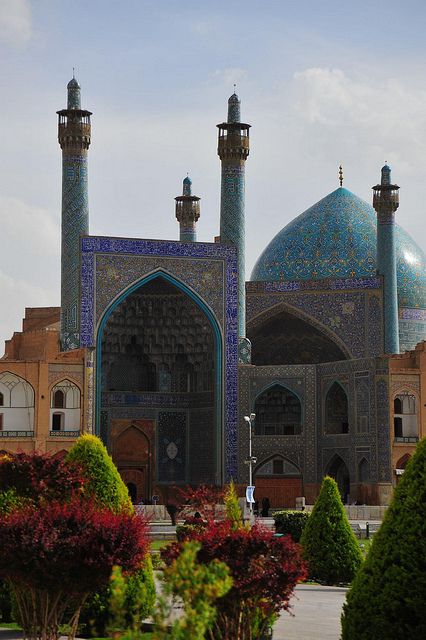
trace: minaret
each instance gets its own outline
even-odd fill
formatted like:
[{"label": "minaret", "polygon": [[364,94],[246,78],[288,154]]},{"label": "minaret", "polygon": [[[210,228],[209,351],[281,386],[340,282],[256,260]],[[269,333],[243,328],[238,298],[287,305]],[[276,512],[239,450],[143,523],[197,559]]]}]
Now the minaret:
[{"label": "minaret", "polygon": [[381,170],[381,183],[373,187],[373,206],[377,213],[377,272],[384,277],[384,318],[385,340],[384,349],[386,353],[399,353],[398,301],[397,292],[397,280],[395,234],[395,213],[399,205],[399,186],[391,183],[391,168],[386,164]]},{"label": "minaret", "polygon": [[180,242],[196,242],[196,223],[200,216],[200,198],[196,196],[192,195],[192,182],[188,175],[183,181],[183,191],[182,196],[178,196],[175,198],[176,204],[176,217],[180,226]]},{"label": "minaret", "polygon": [[[228,99],[228,118],[226,123],[218,124],[218,154],[222,162],[221,185],[220,238],[221,243],[237,245],[238,253],[238,334],[240,339],[245,337],[245,197],[245,163],[249,153],[249,124],[241,123],[240,108],[240,102],[238,97],[235,93]],[[245,342],[240,340],[240,361],[241,359],[241,344]]]},{"label": "minaret", "polygon": [[79,347],[80,331],[80,236],[88,233],[88,179],[87,162],[88,150],[91,140],[91,127],[90,120],[91,112],[81,109],[81,100],[80,87],[74,76],[67,86],[68,94],[67,108],[58,112],[58,140],[62,150],[62,199],[61,252],[61,349],[65,351]]}]

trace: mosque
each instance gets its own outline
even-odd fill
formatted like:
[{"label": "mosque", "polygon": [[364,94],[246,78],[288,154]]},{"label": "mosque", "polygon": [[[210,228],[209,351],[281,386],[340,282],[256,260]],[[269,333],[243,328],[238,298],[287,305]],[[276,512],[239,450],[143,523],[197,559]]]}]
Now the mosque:
[{"label": "mosque", "polygon": [[[66,452],[81,432],[97,433],[107,445],[135,502],[157,496],[166,503],[178,485],[208,483],[220,485],[232,478],[243,492],[248,476],[246,461],[251,430],[257,500],[268,496],[273,507],[295,506],[296,496],[313,503],[325,473],[336,478],[344,501],[380,505],[389,503],[392,490],[419,440],[426,432],[426,256],[395,220],[399,197],[388,165],[382,167],[380,183],[373,187],[373,207],[341,185],[283,228],[261,253],[247,283],[245,275],[245,166],[250,150],[250,125],[241,121],[239,97],[234,93],[229,99],[227,121],[218,124],[218,153],[221,163],[220,233],[214,242],[197,242],[196,225],[200,215],[200,198],[193,194],[191,180],[187,177],[175,204],[180,240],[155,240],[89,235],[87,163],[91,136],[91,112],[81,108],[81,88],[74,77],[68,84],[68,108],[58,111],[58,139],[62,152],[62,211],[61,308],[26,308],[22,329],[7,341],[0,365],[0,450]],[[256,414],[249,426],[243,417]]]}]

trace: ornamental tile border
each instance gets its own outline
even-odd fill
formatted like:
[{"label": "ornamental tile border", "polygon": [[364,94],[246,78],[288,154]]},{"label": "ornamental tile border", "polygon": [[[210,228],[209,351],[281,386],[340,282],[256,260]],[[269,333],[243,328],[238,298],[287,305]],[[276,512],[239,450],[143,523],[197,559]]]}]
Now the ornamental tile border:
[{"label": "ornamental tile border", "polygon": [[[151,240],[91,236],[83,236],[81,240],[81,347],[94,347],[96,324],[101,315],[116,297],[134,282],[143,278],[148,273],[141,271],[135,278],[135,272],[123,273],[119,264],[115,265],[110,259],[105,262],[105,257],[116,256],[119,261],[124,260],[125,265],[129,264],[128,257],[137,256],[143,259],[153,258],[157,260],[156,269],[168,259],[169,271],[174,277],[173,263],[179,266],[176,278],[191,288],[214,310],[218,310],[219,294],[223,311],[217,319],[225,336],[224,355],[224,367],[225,377],[223,402],[225,407],[224,418],[225,474],[226,479],[236,476],[237,464],[237,379],[238,353],[237,320],[238,288],[237,253],[235,247],[216,243],[182,243],[175,241]],[[207,287],[205,276],[209,268],[217,269],[218,260],[226,266],[223,274],[224,296],[213,277]],[[117,279],[108,278],[106,272],[103,279],[96,273],[97,260],[103,254],[103,263],[115,266]],[[182,271],[181,264],[183,258],[195,267],[198,262],[199,268],[192,273],[188,268]],[[102,308],[96,309],[97,297],[102,297]],[[154,270],[151,264],[150,273]]]}]

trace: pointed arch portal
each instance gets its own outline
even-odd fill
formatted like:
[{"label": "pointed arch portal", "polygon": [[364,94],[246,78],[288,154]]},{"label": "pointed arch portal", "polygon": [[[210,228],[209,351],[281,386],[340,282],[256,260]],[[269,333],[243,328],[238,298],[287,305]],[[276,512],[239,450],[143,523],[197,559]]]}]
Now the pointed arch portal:
[{"label": "pointed arch portal", "polygon": [[[115,426],[136,420],[151,420],[150,456],[143,466],[145,490],[137,490],[137,499],[148,500],[152,491],[159,492],[163,485],[185,483],[205,483],[220,484],[222,480],[222,381],[223,375],[222,336],[217,320],[208,306],[187,286],[165,271],[156,271],[131,286],[119,296],[104,313],[98,327],[96,345],[96,430],[114,453]],[[126,480],[139,486],[131,474],[131,465],[126,468]]]}]

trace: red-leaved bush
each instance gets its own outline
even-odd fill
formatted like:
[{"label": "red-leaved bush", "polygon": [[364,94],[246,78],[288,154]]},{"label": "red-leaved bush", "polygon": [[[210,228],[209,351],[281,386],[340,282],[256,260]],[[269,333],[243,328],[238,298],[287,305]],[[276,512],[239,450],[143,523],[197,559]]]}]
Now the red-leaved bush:
[{"label": "red-leaved bush", "polygon": [[203,519],[208,520],[212,520],[215,516],[215,509],[216,505],[223,502],[223,497],[224,493],[223,488],[216,486],[203,484],[193,488],[189,486],[182,488],[178,488],[178,492],[184,504],[183,509],[184,514],[188,517],[191,513],[198,512]]},{"label": "red-leaved bush", "polygon": [[7,454],[0,457],[0,491],[4,492],[12,489],[17,496],[36,503],[55,500],[68,500],[75,492],[81,492],[84,482],[81,471],[77,465],[70,464],[60,457],[34,452],[30,453],[19,452],[12,454]]},{"label": "red-leaved bush", "polygon": [[[234,585],[227,594],[215,602],[218,612],[215,629],[211,630],[210,637],[230,640],[260,637],[281,609],[289,609],[289,600],[297,583],[306,577],[307,573],[305,566],[300,556],[300,547],[288,536],[276,538],[271,531],[257,525],[250,529],[243,527],[233,531],[231,522],[212,523],[204,530],[194,532],[193,538],[202,544],[196,559],[201,563],[210,563],[214,558],[224,562],[229,566]],[[181,543],[176,543],[162,550],[162,557],[168,566],[180,553],[182,548]]]},{"label": "red-leaved bush", "polygon": [[45,503],[38,506],[29,506],[0,518],[0,575],[28,587],[42,587],[46,590],[60,590],[72,593],[84,593],[95,590],[107,583],[113,566],[118,564],[126,571],[132,571],[139,567],[148,547],[147,522],[139,516],[124,514],[115,514],[106,509],[100,510],[75,498],[68,503]]}]

